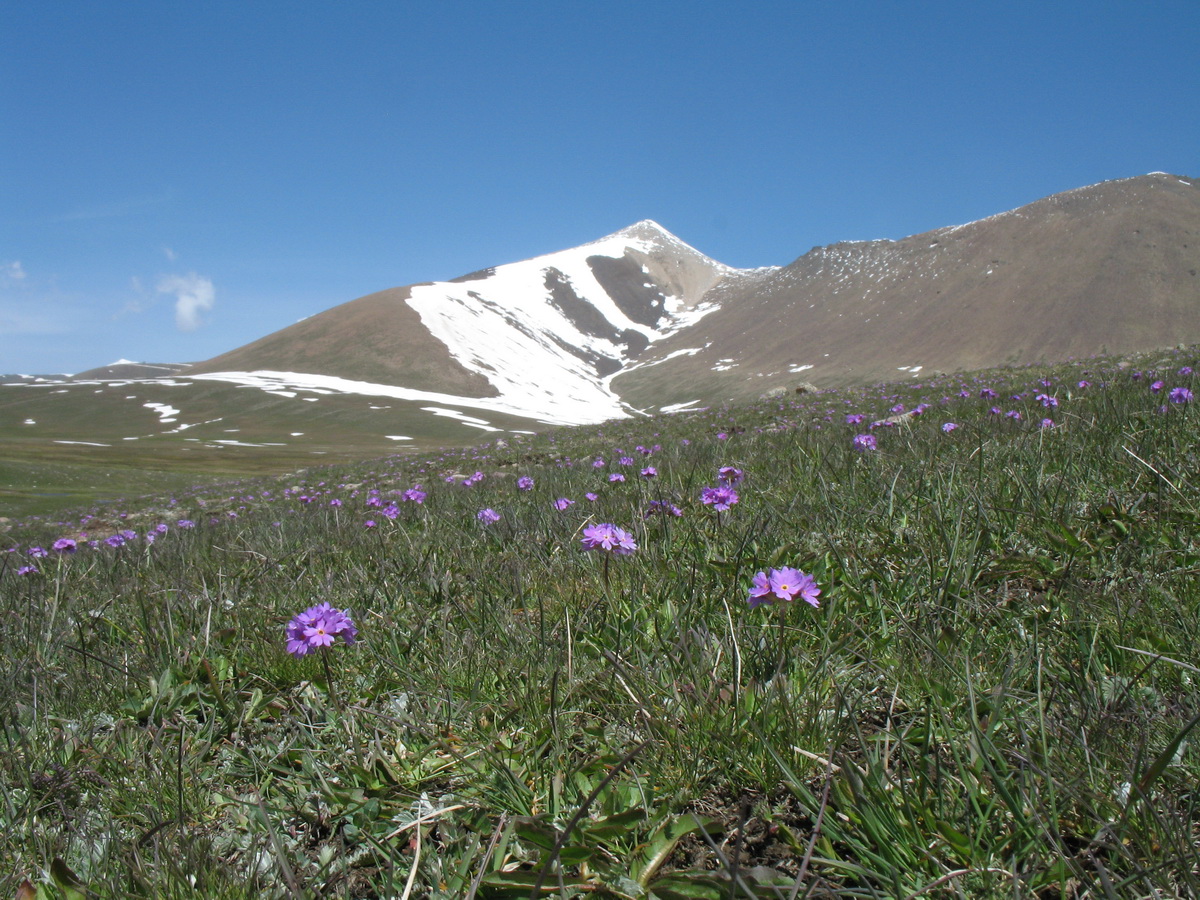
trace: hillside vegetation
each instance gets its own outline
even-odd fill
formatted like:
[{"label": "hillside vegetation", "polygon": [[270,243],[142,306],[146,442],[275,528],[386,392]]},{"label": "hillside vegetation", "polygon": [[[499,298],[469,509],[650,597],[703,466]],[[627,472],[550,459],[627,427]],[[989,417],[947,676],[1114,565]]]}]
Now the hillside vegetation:
[{"label": "hillside vegetation", "polygon": [[[1192,351],[952,376],[567,430],[435,455],[387,459],[165,497],[136,509],[97,508],[68,522],[29,521],[10,530],[0,561],[0,672],[7,687],[0,702],[0,897],[691,897],[1193,897],[1200,889],[1200,757],[1195,749],[1200,509]],[[290,631],[295,616],[328,602]]]}]

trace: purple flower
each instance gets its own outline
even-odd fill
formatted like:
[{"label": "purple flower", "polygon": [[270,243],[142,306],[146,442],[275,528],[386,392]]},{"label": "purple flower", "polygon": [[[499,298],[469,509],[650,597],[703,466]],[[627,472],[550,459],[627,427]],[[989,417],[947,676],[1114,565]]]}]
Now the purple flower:
[{"label": "purple flower", "polygon": [[594,502],[598,499],[598,495],[592,492],[585,493],[585,497],[589,502]]},{"label": "purple flower", "polygon": [[768,573],[760,571],[753,576],[752,582],[752,586],[749,592],[748,602],[752,609],[760,605],[771,603],[770,594],[771,594],[770,577]]},{"label": "purple flower", "polygon": [[845,423],[849,425],[856,425],[862,423],[865,419],[865,415],[858,413],[850,413],[845,416]]},{"label": "purple flower", "polygon": [[952,422],[946,422],[941,426],[941,430],[945,433],[949,433],[955,430],[959,427],[956,423]]},{"label": "purple flower", "polygon": [[493,523],[500,521],[501,517],[497,512],[490,508],[486,508],[479,510],[476,516],[478,521],[485,525],[495,524]]},{"label": "purple flower", "polygon": [[373,520],[366,520],[364,523],[364,528],[370,529],[371,528],[377,527],[377,523]]},{"label": "purple flower", "polygon": [[1046,417],[1041,420],[1039,424],[1039,428],[1051,428],[1055,427],[1055,423],[1052,418]]},{"label": "purple flower", "polygon": [[682,517],[682,511],[676,506],[667,501],[657,500],[652,500],[648,505],[642,517],[647,518],[656,513],[676,517]]},{"label": "purple flower", "polygon": [[652,466],[647,466],[640,471],[640,475],[645,478],[654,478],[657,474],[656,468]]},{"label": "purple flower", "polygon": [[859,434],[854,436],[853,443],[854,448],[860,451],[877,450],[877,440],[874,435],[868,434]]},{"label": "purple flower", "polygon": [[1013,420],[1018,421],[1022,419],[1021,413],[1017,410],[1009,410],[1005,415]]},{"label": "purple flower", "polygon": [[562,497],[555,500],[553,503],[554,508],[559,511],[565,511],[576,502],[566,497]]},{"label": "purple flower", "polygon": [[798,597],[814,607],[819,607],[818,598],[821,592],[812,576],[790,566],[757,573],[753,577],[753,585],[747,598],[751,608],[765,604],[773,604],[776,599],[790,603]]},{"label": "purple flower", "polygon": [[1178,370],[1178,374],[1182,376],[1187,376],[1193,374],[1193,369],[1189,366],[1183,366]]},{"label": "purple flower", "polygon": [[1090,387],[1090,381],[1082,380],[1078,382],[1077,388],[1084,389]]},{"label": "purple flower", "polygon": [[104,543],[111,547],[115,548],[124,545],[125,539],[119,534],[114,534],[105,539]]},{"label": "purple flower", "polygon": [[596,458],[592,464],[593,468],[603,468],[606,464],[603,458]]},{"label": "purple flower", "polygon": [[398,516],[400,511],[398,506],[394,503],[389,503],[386,507],[381,510],[381,514],[390,520],[395,520]]},{"label": "purple flower", "polygon": [[60,538],[53,543],[52,548],[59,553],[76,553],[77,545],[75,540],[67,538]]},{"label": "purple flower", "polygon": [[330,506],[335,508],[343,506],[343,502],[340,498],[335,498],[330,501]]},{"label": "purple flower", "polygon": [[517,481],[517,486],[520,491],[529,491],[533,489],[534,485],[534,479],[529,476],[521,476]]},{"label": "purple flower", "polygon": [[1000,415],[1003,411],[998,407],[994,406],[990,408],[989,413],[992,415]]},{"label": "purple flower", "polygon": [[27,566],[22,566],[17,569],[17,575],[21,576],[28,575],[37,574],[39,570],[34,565],[25,565]]},{"label": "purple flower", "polygon": [[49,552],[40,546],[33,546],[28,549],[27,554],[34,558],[44,558],[49,556]]},{"label": "purple flower", "polygon": [[740,498],[736,491],[729,485],[720,485],[716,487],[705,487],[700,494],[702,503],[712,506],[717,512],[725,511],[738,502]]},{"label": "purple flower", "polygon": [[623,473],[610,473],[607,480],[611,483],[625,482],[626,479]]},{"label": "purple flower", "polygon": [[586,527],[583,531],[581,542],[585,550],[589,551],[598,550],[616,555],[630,555],[637,549],[637,545],[630,534],[622,529],[610,523],[599,523]]},{"label": "purple flower", "polygon": [[1044,407],[1049,408],[1058,407],[1058,398],[1042,393],[1035,396],[1035,399],[1040,402]]},{"label": "purple flower", "polygon": [[744,478],[744,471],[733,466],[723,466],[718,471],[718,483],[722,485],[735,486],[740,483]]},{"label": "purple flower", "polygon": [[1192,392],[1187,387],[1174,387],[1169,393],[1169,398],[1171,402],[1179,404],[1191,402],[1193,398]]},{"label": "purple flower", "polygon": [[632,457],[626,456],[621,456],[618,461],[620,466],[628,466],[633,465],[635,461]]},{"label": "purple flower", "polygon": [[980,397],[986,399],[993,399],[997,397],[997,392],[990,388],[984,387],[980,392]]},{"label": "purple flower", "polygon": [[1153,382],[1150,386],[1151,392],[1157,393],[1161,391],[1165,385],[1163,381],[1158,380]]},{"label": "purple flower", "polygon": [[728,436],[727,432],[718,432],[716,435],[716,439],[721,440],[727,440]]},{"label": "purple flower", "polygon": [[311,607],[293,618],[289,623],[286,630],[288,652],[299,658],[319,647],[332,645],[335,638],[340,637],[349,645],[354,643],[358,632],[349,614],[349,610],[338,610],[326,602],[317,606]]},{"label": "purple flower", "polygon": [[401,496],[402,501],[413,502],[422,505],[428,494],[422,490],[421,485],[416,485],[404,491]]}]

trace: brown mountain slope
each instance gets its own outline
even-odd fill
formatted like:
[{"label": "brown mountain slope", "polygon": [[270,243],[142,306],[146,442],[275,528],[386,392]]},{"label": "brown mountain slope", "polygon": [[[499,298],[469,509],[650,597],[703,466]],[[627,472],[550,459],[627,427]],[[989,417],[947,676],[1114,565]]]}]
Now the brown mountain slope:
[{"label": "brown mountain slope", "polygon": [[289,372],[316,373],[372,383],[395,384],[418,390],[443,391],[470,397],[494,397],[497,391],[482,377],[465,369],[451,357],[444,344],[431,338],[416,312],[406,304],[411,286],[385,290],[347,302],[192,367],[187,375],[217,372],[270,370]]},{"label": "brown mountain slope", "polygon": [[[718,284],[704,299],[718,301],[721,307],[690,329],[658,344],[630,371],[614,378],[613,387],[636,406],[750,397],[801,379],[823,386],[870,383],[905,376],[900,367],[920,366],[924,373],[1149,349],[1200,339],[1200,186],[1190,178],[1153,174],[1076,189],[967,225],[941,229],[899,240],[838,244],[816,248],[780,270]],[[702,348],[655,364],[672,352]]]}]

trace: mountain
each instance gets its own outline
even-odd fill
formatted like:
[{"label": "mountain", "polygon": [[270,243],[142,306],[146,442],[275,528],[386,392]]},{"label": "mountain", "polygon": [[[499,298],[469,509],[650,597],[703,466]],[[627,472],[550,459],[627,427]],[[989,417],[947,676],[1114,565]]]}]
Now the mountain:
[{"label": "mountain", "polygon": [[69,443],[72,428],[92,441],[174,440],[214,446],[266,445],[316,453],[371,447],[458,442],[484,431],[520,431],[701,406],[789,389],[802,379],[822,387],[870,383],[946,371],[1152,349],[1200,340],[1200,190],[1191,178],[1157,173],[1074,189],[981,220],[892,241],[845,242],[814,248],[786,266],[741,271],[712,260],[648,219],[582,246],[437,282],[393,288],[352,300],[212,359],[157,377],[124,361],[65,382],[6,385],[0,395],[0,426],[33,423]]},{"label": "mountain", "polygon": [[783,268],[715,287],[703,299],[717,309],[704,320],[702,331],[665,339],[613,382],[614,391],[636,406],[751,397],[800,377],[822,387],[879,382],[957,370],[1146,350],[1200,340],[1200,184],[1192,179],[1157,173],[1068,191],[989,218],[892,241],[841,243],[815,248]]},{"label": "mountain", "polygon": [[[696,325],[717,307],[703,299],[716,285],[737,282],[760,273],[733,269],[711,260],[648,219],[583,246],[469,274],[451,281],[396,288],[354,300],[187,370],[188,377],[264,383],[260,372],[318,374],[325,388],[354,390],[329,378],[405,389],[387,394],[396,398],[456,403],[476,409],[526,417],[544,424],[578,424],[627,415],[630,411],[608,382],[653,345]],[[269,376],[268,385],[287,389],[316,382],[287,375]]]}]

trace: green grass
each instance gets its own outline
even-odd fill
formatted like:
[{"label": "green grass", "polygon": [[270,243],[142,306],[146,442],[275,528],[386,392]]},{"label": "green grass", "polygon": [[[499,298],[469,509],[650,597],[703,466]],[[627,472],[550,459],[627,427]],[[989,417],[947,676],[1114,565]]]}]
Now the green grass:
[{"label": "green grass", "polygon": [[[0,762],[0,895],[15,894],[24,879],[43,897],[1103,897],[1194,896],[1200,887],[1196,748],[1200,562],[1196,411],[1149,390],[1152,370],[1170,387],[1191,385],[1189,353],[993,372],[576,429],[438,455],[349,464],[93,511],[84,524],[21,523],[6,536],[21,552],[0,557],[3,758]],[[353,613],[362,641],[296,660],[284,651],[283,628],[293,615],[324,599]],[[745,598],[755,571],[794,565],[818,579],[822,603],[749,607]],[[30,545],[130,528],[142,534],[161,521],[171,528],[157,540],[34,560],[40,573],[17,575]],[[579,533],[588,522],[611,522],[635,532],[637,552],[607,562],[581,551]],[[697,499],[723,464],[745,470],[740,502],[719,517]],[[874,432],[879,450],[856,452],[846,412],[879,419],[924,400],[923,415]],[[372,488],[386,501],[417,482],[429,491],[425,504],[401,503],[393,521],[365,503]],[[684,515],[642,518],[650,499],[674,501]],[[442,481],[478,470],[488,477],[471,488]],[[503,518],[486,528],[474,516],[486,506]],[[989,414],[993,402],[1023,419]],[[643,460],[635,445],[662,448]],[[617,447],[637,461],[619,467]]]}]

